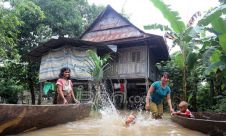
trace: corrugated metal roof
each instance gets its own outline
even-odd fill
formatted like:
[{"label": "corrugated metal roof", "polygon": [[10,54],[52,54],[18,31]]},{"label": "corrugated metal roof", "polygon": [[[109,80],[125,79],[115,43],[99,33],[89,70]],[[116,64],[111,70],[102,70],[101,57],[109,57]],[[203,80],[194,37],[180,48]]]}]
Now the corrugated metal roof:
[{"label": "corrugated metal roof", "polygon": [[104,49],[111,50],[106,46],[102,45],[102,43],[97,43],[91,42],[80,40],[78,40],[70,38],[64,38],[62,37],[58,39],[51,39],[45,43],[32,50],[32,51],[27,54],[27,57],[31,59],[39,59],[41,58],[43,54],[47,53],[49,50],[58,48],[63,46],[66,45],[74,47],[88,47],[100,49]]},{"label": "corrugated metal roof", "polygon": [[118,40],[122,39],[126,39],[134,37],[145,37],[146,35],[143,31],[139,29],[131,23],[125,18],[115,11],[112,7],[108,5],[107,7],[97,18],[90,26],[80,37],[80,39],[87,41],[99,42],[108,41]]},{"label": "corrugated metal roof", "polygon": [[161,60],[167,60],[169,57],[168,48],[162,36],[151,34],[146,33],[141,30],[135,26],[125,18],[115,11],[112,7],[108,5],[106,8],[97,18],[89,27],[80,37],[80,39],[87,41],[96,42],[100,42],[106,45],[107,44],[114,44],[120,46],[125,46],[128,44],[139,43],[137,42],[143,43],[147,43],[147,45],[156,48],[154,49],[157,53],[156,59],[157,58]]}]

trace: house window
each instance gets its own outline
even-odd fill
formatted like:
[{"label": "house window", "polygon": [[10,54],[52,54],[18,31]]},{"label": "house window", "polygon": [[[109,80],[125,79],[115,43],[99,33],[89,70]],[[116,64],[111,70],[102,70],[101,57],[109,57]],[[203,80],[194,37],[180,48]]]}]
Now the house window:
[{"label": "house window", "polygon": [[132,52],[132,62],[140,62],[140,52],[136,51],[137,52]]}]

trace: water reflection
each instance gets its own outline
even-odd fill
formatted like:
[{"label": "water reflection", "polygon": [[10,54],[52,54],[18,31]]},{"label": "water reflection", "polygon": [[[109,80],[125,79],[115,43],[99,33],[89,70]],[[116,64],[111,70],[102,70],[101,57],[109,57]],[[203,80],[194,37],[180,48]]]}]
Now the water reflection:
[{"label": "water reflection", "polygon": [[131,112],[129,111],[120,111],[119,114],[115,115],[105,111],[101,111],[100,113],[96,113],[92,112],[89,118],[65,124],[47,128],[38,130],[37,131],[29,132],[22,134],[19,135],[22,136],[50,136],[54,135],[59,136],[71,136],[69,135],[78,136],[133,136],[192,136],[202,136],[206,135],[204,134],[184,128],[179,125],[174,123],[170,120],[169,116],[165,115],[164,116],[162,120],[155,120],[150,118],[150,114],[144,113],[146,112],[141,112],[137,113],[137,119],[136,124],[133,125],[129,127],[128,128],[124,126],[124,122],[125,116],[129,114]]}]

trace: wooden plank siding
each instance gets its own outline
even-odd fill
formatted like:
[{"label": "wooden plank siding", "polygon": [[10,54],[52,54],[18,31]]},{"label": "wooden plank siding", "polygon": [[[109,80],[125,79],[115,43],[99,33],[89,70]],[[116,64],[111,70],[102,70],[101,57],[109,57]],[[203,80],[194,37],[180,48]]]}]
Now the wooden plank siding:
[{"label": "wooden plank siding", "polygon": [[157,80],[158,78],[158,71],[156,65],[155,67],[156,61],[156,60],[154,56],[152,48],[150,48],[148,49],[149,55],[148,54],[149,60],[149,67],[148,65],[149,71],[149,79],[153,81]]},{"label": "wooden plank siding", "polygon": [[147,46],[134,46],[136,47],[120,48],[118,51],[118,53],[116,57],[113,62],[110,62],[110,67],[108,71],[106,76],[109,78],[123,79],[124,78],[143,78],[148,77],[147,60]]}]

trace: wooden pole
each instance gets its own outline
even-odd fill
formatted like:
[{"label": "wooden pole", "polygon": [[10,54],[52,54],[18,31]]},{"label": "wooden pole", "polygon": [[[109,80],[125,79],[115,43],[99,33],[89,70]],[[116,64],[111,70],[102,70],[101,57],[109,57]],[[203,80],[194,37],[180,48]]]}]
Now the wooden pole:
[{"label": "wooden pole", "polygon": [[149,86],[149,82],[148,78],[145,79],[146,89],[146,94],[148,92]]},{"label": "wooden pole", "polygon": [[39,93],[38,98],[38,105],[41,105],[42,100],[42,96],[43,86],[43,82],[41,82],[40,85]]},{"label": "wooden pole", "polygon": [[124,109],[127,109],[127,79],[124,79]]},{"label": "wooden pole", "polygon": [[113,104],[115,104],[115,99],[114,86],[112,80],[113,79],[109,79],[111,84],[112,97],[112,99]]}]

